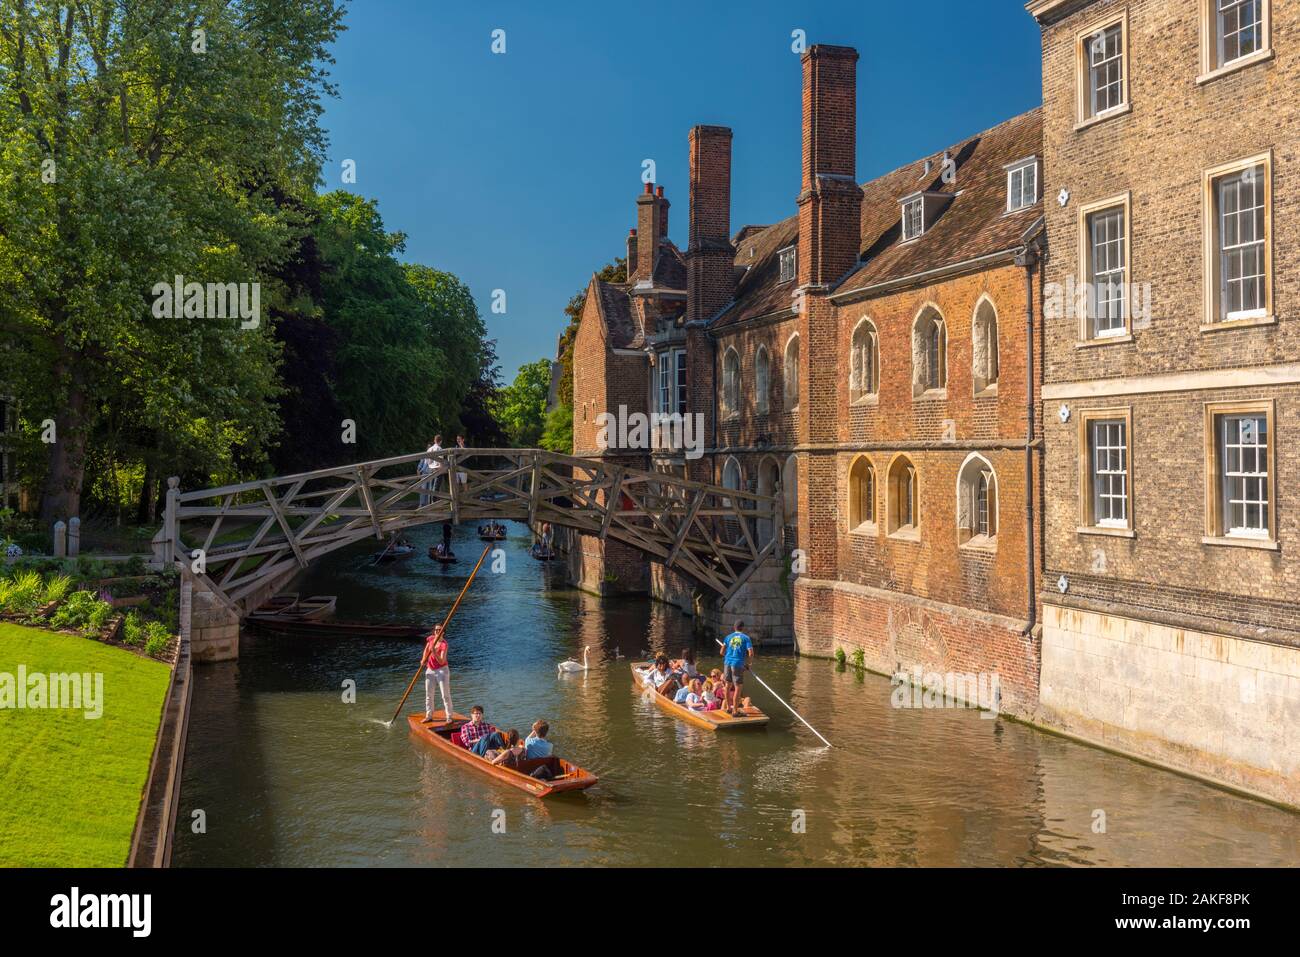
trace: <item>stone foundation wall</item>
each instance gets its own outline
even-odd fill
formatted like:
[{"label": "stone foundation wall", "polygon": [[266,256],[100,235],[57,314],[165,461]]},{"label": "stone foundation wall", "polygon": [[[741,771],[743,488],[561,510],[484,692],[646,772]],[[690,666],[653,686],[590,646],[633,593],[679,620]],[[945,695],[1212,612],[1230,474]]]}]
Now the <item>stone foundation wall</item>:
[{"label": "stone foundation wall", "polygon": [[193,663],[204,663],[238,659],[240,620],[237,614],[228,608],[208,587],[205,581],[186,569],[182,573],[180,621],[183,634],[188,635]]},{"label": "stone foundation wall", "polygon": [[1039,650],[1035,639],[1023,634],[1023,621],[866,586],[800,577],[794,583],[794,622],[799,654],[832,658],[841,647],[850,658],[856,649],[863,650],[865,667],[884,674],[910,673],[918,667],[926,674],[996,674],[1001,693],[999,710],[1018,717],[1033,717],[1038,701]]},{"label": "stone foundation wall", "polygon": [[1047,604],[1044,611],[1040,718],[1043,723],[1097,744],[1154,761],[1295,806],[1300,804],[1300,648],[1175,628],[1152,622]]}]

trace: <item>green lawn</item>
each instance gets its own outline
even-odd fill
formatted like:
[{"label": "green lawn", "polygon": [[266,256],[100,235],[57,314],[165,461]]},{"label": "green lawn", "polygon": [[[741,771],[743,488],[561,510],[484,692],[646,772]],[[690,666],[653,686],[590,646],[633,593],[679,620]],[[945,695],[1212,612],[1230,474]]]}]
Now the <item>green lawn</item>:
[{"label": "green lawn", "polygon": [[125,866],[134,825],[151,758],[171,669],[165,664],[87,639],[0,623],[0,672],[17,677],[19,665],[25,665],[27,674],[86,672],[103,674],[102,716],[89,721],[81,710],[0,709],[0,862],[0,866]]}]

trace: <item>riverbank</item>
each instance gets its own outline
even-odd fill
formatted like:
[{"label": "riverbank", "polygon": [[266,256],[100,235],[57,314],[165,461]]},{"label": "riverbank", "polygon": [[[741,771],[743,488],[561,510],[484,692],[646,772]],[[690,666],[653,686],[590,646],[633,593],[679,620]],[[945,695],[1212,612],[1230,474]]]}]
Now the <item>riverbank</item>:
[{"label": "riverbank", "polygon": [[[7,796],[0,804],[0,866],[120,867],[126,863],[170,677],[167,664],[85,638],[10,624],[0,624],[0,752],[7,756],[0,773],[0,788]],[[91,676],[72,700],[62,698],[58,703],[78,706],[53,708],[55,692],[48,675]]]}]

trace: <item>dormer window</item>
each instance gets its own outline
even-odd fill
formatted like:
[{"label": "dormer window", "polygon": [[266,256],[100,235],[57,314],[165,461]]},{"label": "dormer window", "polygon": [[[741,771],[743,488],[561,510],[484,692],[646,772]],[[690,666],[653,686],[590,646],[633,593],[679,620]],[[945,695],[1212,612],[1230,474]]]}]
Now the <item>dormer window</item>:
[{"label": "dormer window", "polygon": [[949,203],[953,200],[955,194],[938,191],[920,191],[904,197],[900,200],[902,211],[902,240],[906,242],[919,238],[935,223]]},{"label": "dormer window", "polygon": [[794,280],[796,275],[796,246],[791,246],[780,250],[778,254],[779,260],[779,282],[785,282]]},{"label": "dormer window", "polygon": [[923,234],[925,225],[924,212],[924,198],[920,195],[903,201],[902,226],[902,236],[904,241],[909,241],[918,238]]},{"label": "dormer window", "polygon": [[1007,166],[1007,185],[1008,189],[1007,212],[1014,212],[1031,207],[1039,201],[1039,161],[1037,157],[1032,157]]}]

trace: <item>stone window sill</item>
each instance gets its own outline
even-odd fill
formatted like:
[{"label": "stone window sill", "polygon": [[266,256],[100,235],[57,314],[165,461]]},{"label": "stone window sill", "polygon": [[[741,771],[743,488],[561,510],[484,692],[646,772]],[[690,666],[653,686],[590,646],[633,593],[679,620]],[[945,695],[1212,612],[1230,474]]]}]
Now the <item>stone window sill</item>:
[{"label": "stone window sill", "polygon": [[1216,321],[1201,324],[1199,328],[1201,332],[1211,332],[1224,330],[1254,327],[1258,326],[1275,325],[1277,321],[1275,314],[1258,317]]},{"label": "stone window sill", "polygon": [[927,389],[923,391],[914,393],[914,398],[921,400],[942,400],[946,401],[948,397],[947,389],[946,387],[939,389]]},{"label": "stone window sill", "polygon": [[1273,49],[1269,47],[1219,67],[1197,77],[1196,81],[1198,85],[1203,85],[1256,64],[1273,59],[1274,54]]},{"label": "stone window sill", "polygon": [[897,530],[887,536],[892,540],[915,544],[919,544],[921,540],[919,529],[908,527],[909,528]]},{"label": "stone window sill", "polygon": [[1133,336],[1131,332],[1127,332],[1121,335],[1105,336],[1078,341],[1075,345],[1077,349],[1133,342]]},{"label": "stone window sill", "polygon": [[873,538],[878,536],[878,525],[874,522],[864,522],[851,528],[849,534]]},{"label": "stone window sill", "polygon": [[1275,540],[1259,538],[1253,538],[1242,536],[1206,536],[1202,538],[1202,544],[1248,548],[1261,550],[1280,551],[1279,545]]},{"label": "stone window sill", "polygon": [[1082,535],[1095,535],[1126,538],[1132,539],[1135,538],[1135,531],[1131,528],[1099,526],[1081,526],[1076,529],[1076,533]]},{"label": "stone window sill", "polygon": [[995,553],[997,549],[997,541],[996,536],[976,536],[959,545],[959,551],[982,553],[988,554]]},{"label": "stone window sill", "polygon": [[998,384],[995,382],[974,393],[974,398],[996,398],[998,395]]},{"label": "stone window sill", "polygon": [[865,395],[861,395],[851,400],[851,406],[856,407],[863,407],[878,406],[878,394],[874,393],[870,393]]},{"label": "stone window sill", "polygon": [[1131,103],[1125,103],[1119,106],[1112,108],[1076,123],[1074,130],[1078,132],[1117,117],[1129,114],[1132,110]]}]

